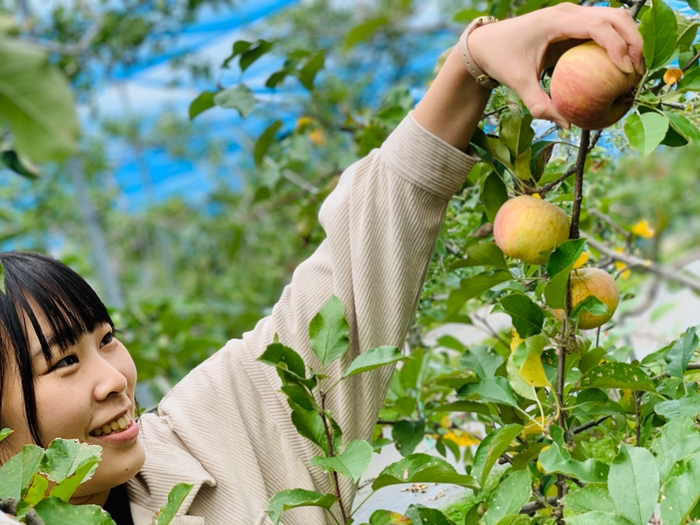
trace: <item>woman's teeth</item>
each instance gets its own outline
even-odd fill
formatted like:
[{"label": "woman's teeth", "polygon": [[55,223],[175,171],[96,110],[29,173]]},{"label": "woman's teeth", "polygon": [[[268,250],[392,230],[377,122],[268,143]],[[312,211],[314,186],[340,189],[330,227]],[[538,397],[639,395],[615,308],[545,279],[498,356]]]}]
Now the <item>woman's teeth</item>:
[{"label": "woman's teeth", "polygon": [[105,425],[101,428],[93,431],[90,435],[97,436],[108,435],[114,432],[117,433],[122,431],[129,426],[131,421],[129,416],[125,415],[110,423]]}]

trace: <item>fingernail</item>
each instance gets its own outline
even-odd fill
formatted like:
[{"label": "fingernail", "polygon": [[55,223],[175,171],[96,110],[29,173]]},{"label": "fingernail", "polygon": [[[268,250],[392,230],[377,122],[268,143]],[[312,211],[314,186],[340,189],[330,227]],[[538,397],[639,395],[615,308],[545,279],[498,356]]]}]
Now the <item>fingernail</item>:
[{"label": "fingernail", "polygon": [[625,55],[622,61],[623,65],[622,70],[626,73],[634,73],[635,71],[633,64],[629,56]]}]

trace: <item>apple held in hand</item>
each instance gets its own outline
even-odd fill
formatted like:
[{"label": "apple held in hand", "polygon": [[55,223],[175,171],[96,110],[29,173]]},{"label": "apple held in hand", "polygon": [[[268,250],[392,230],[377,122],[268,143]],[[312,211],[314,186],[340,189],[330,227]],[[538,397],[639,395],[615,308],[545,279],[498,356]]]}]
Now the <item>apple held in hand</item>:
[{"label": "apple held in hand", "polygon": [[556,205],[534,197],[523,195],[508,200],[501,207],[497,213],[494,222],[494,232],[495,242],[505,255],[519,259],[532,264],[542,264],[546,261],[539,253],[554,250],[557,245],[567,240],[569,236],[569,223],[567,215]]},{"label": "apple held in hand", "polygon": [[[588,297],[593,296],[606,305],[609,313],[605,315],[594,315],[586,311],[579,317],[578,328],[585,330],[597,328],[610,320],[619,303],[619,291],[613,277],[602,269],[594,268],[581,268],[572,272],[570,276],[570,289],[571,307],[573,308]],[[553,312],[558,319],[562,318],[562,310],[554,310]]]},{"label": "apple held in hand", "polygon": [[550,96],[558,112],[571,123],[583,129],[594,130],[605,128],[620,120],[632,106],[639,78],[636,73],[625,73],[612,62],[606,50],[594,42],[590,41],[571,48],[560,57],[553,71],[550,86]]}]

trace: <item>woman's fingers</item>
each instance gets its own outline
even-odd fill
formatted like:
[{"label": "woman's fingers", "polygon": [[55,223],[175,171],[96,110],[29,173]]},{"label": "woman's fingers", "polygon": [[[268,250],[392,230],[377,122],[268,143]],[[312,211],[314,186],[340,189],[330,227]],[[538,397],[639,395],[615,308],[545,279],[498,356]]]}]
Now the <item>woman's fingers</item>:
[{"label": "woman's fingers", "polygon": [[594,41],[602,47],[606,49],[613,63],[621,70],[626,73],[634,73],[635,69],[629,53],[628,44],[612,25],[606,24],[602,24],[591,32],[591,36]]},{"label": "woman's fingers", "polygon": [[564,129],[569,129],[570,123],[559,114],[554,105],[550,97],[543,91],[536,78],[529,80],[524,80],[520,85],[519,89],[516,90],[534,118],[552,121]]}]

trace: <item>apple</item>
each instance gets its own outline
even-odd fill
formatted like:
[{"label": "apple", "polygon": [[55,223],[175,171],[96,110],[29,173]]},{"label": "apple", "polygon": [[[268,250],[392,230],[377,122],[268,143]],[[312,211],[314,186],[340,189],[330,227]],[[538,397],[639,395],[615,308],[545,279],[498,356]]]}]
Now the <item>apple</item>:
[{"label": "apple", "polygon": [[612,62],[606,50],[594,42],[590,41],[567,50],[559,59],[552,74],[550,85],[550,95],[556,109],[567,121],[585,130],[598,130],[609,126],[620,120],[632,106],[639,78],[636,73],[625,73]]},{"label": "apple", "polygon": [[505,255],[516,258],[531,264],[543,264],[545,260],[540,253],[554,250],[557,245],[567,240],[569,236],[569,223],[567,215],[559,208],[553,204],[538,198],[527,195],[523,195],[507,200],[497,212],[494,222],[494,237],[497,245]]},{"label": "apple", "polygon": [[[581,268],[571,272],[569,285],[571,305],[572,308],[588,297],[593,296],[606,305],[609,313],[605,315],[593,315],[586,311],[579,317],[578,328],[585,330],[598,328],[610,320],[619,303],[619,292],[614,278],[604,270],[596,268]],[[560,321],[563,314],[562,310],[554,310],[553,312]]]}]

